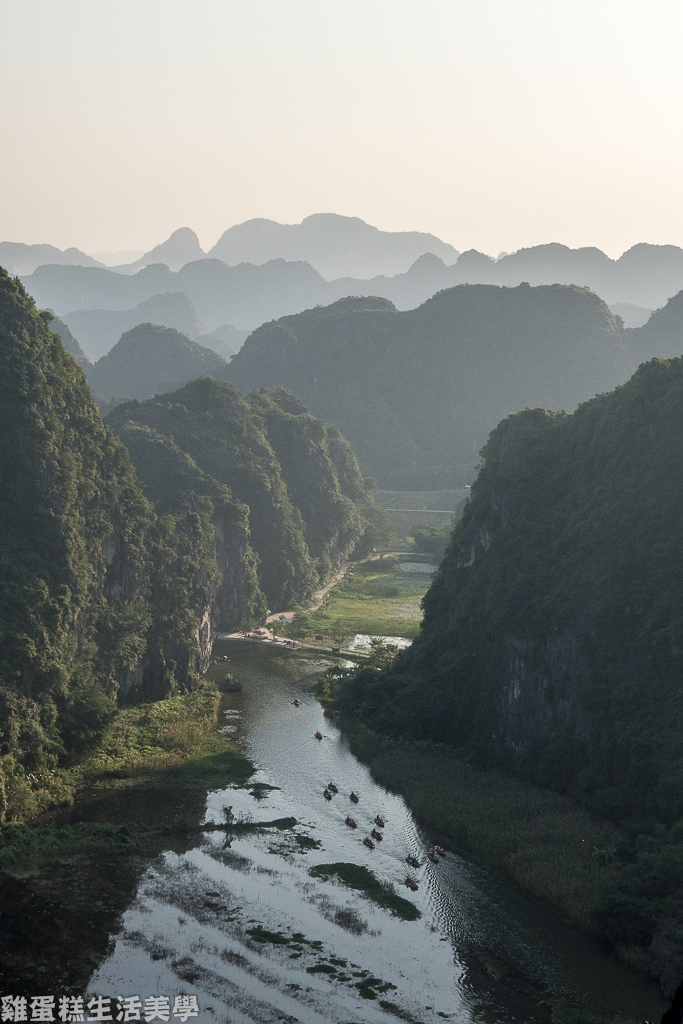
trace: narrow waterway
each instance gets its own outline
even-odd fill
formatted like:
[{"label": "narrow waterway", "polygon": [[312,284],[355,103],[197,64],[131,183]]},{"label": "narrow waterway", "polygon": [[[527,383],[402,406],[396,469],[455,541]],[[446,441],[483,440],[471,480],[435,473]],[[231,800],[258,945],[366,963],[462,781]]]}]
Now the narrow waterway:
[{"label": "narrow waterway", "polygon": [[[89,994],[157,996],[195,995],[204,1021],[256,1024],[284,1021],[306,1024],[367,1024],[398,1019],[429,1024],[448,1019],[465,1024],[549,1023],[551,999],[568,998],[637,1021],[658,1019],[664,1008],[656,986],[625,968],[589,938],[562,923],[540,905],[505,886],[450,852],[437,866],[424,856],[433,839],[419,829],[402,799],[377,785],[315,701],[311,687],[324,662],[276,653],[256,645],[221,644],[244,691],[223,698],[222,726],[257,764],[256,789],[229,788],[208,794],[205,821],[225,822],[225,807],[235,819],[263,821],[295,817],[296,827],[234,834],[209,833],[189,852],[165,852],[145,872],[110,953],[91,980]],[[401,920],[333,878],[310,877],[310,867],[339,862],[366,866],[422,911],[419,921]],[[384,838],[373,851],[362,845],[378,813],[385,818]],[[413,894],[403,884],[408,871],[418,879],[419,891]],[[329,803],[322,796],[328,781],[340,790]],[[420,869],[407,869],[408,853],[420,859]],[[348,813],[359,823],[355,832],[344,823]],[[352,789],[360,796],[356,807],[348,799]]]}]

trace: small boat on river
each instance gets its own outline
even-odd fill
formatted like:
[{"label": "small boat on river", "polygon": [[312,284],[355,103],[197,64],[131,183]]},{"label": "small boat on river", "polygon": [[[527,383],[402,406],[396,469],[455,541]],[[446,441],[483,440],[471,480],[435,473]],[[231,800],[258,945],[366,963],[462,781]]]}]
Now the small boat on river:
[{"label": "small boat on river", "polygon": [[296,707],[300,707],[300,700],[299,698],[295,698],[292,700],[292,704]]},{"label": "small boat on river", "polygon": [[415,868],[419,868],[420,864],[419,860],[411,855],[406,858],[407,863],[411,866]]},{"label": "small boat on river", "polygon": [[427,852],[427,856],[432,863],[438,863],[438,860],[435,852],[432,848]]},{"label": "small boat on river", "polygon": [[314,735],[317,740],[322,740],[322,734],[320,731],[316,731]]},{"label": "small boat on river", "polygon": [[338,787],[333,783],[328,783],[327,785],[327,789],[331,792],[335,794],[339,793],[338,792]]},{"label": "small boat on river", "polygon": [[363,844],[367,846],[370,850],[375,848],[375,844],[373,842],[369,837],[365,837],[363,841]]},{"label": "small boat on river", "polygon": [[419,887],[417,881],[410,877],[406,877],[404,884],[413,891],[417,891]]},{"label": "small boat on river", "polygon": [[440,856],[438,857],[444,858],[445,856],[445,852],[441,846],[437,845],[436,844],[434,848],[435,852]]},{"label": "small boat on river", "polygon": [[382,828],[385,827],[385,819],[383,818],[379,815],[378,814],[375,818],[375,824]]},{"label": "small boat on river", "polygon": [[350,796],[350,800],[355,803],[359,803],[359,799],[358,795],[354,792],[351,792]]},{"label": "small boat on river", "polygon": [[331,801],[332,797],[332,795],[327,788],[325,790],[323,794],[323,795],[326,800]]},{"label": "small boat on river", "polygon": [[371,834],[372,838],[378,841],[382,841],[383,840],[383,836],[381,832],[376,829],[372,829]]},{"label": "small boat on river", "polygon": [[349,816],[347,816],[345,820],[345,823],[350,827],[355,829],[357,826],[356,820]]}]

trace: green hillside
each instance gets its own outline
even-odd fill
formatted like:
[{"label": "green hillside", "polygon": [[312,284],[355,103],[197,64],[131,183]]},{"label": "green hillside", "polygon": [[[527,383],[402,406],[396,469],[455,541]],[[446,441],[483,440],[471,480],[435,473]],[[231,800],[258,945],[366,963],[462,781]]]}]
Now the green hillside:
[{"label": "green hillside", "polygon": [[[353,550],[364,552],[378,543],[385,518],[360,474],[353,452],[337,430],[310,416],[300,402],[282,390],[258,393],[244,398],[229,383],[203,377],[174,392],[146,401],[121,404],[112,411],[107,420],[126,442],[148,495],[163,512],[173,511],[176,492],[183,493],[186,485],[180,481],[189,472],[201,477],[200,491],[214,499],[227,488],[246,510],[249,542],[258,556],[258,583],[272,612],[306,601],[319,583]],[[164,469],[157,460],[158,446],[164,447]]]},{"label": "green hillside", "polygon": [[95,395],[108,402],[112,397],[125,398],[145,398],[177,388],[197,377],[205,375],[223,377],[227,368],[225,360],[214,351],[195,342],[177,330],[149,323],[142,323],[125,333],[109,352],[86,370],[89,382]]},{"label": "green hillside", "polygon": [[579,407],[573,415],[528,409],[499,423],[484,449],[482,467],[437,577],[425,598],[422,634],[387,673],[360,672],[342,687],[337,706],[384,734],[449,743],[473,764],[520,774],[538,785],[569,794],[598,818],[612,821],[621,831],[623,842],[605,853],[614,867],[597,916],[599,928],[612,943],[648,948],[653,971],[666,972],[683,952],[683,895],[680,884],[683,855],[683,560],[680,543],[683,527],[683,358],[644,363],[628,383]]},{"label": "green hillside", "polygon": [[473,478],[480,448],[499,419],[528,405],[567,409],[627,379],[632,367],[620,325],[603,301],[587,289],[565,286],[503,288],[486,285],[465,285],[441,291],[417,309],[401,313],[385,298],[350,298],[267,323],[252,334],[230,364],[226,375],[242,390],[281,385],[295,393],[314,413],[335,424],[349,439],[363,467],[377,478],[381,486],[394,489],[423,489],[466,484]]},{"label": "green hillside", "polygon": [[141,490],[125,447],[102,422],[83,373],[49,328],[51,314],[39,314],[20,284],[0,270],[0,368],[3,384],[0,425],[4,442],[0,459],[0,781],[0,819],[32,812],[51,801],[51,772],[56,766],[67,764],[98,743],[117,712],[119,696],[158,698],[179,687],[191,687],[206,668],[210,657],[209,628],[206,624],[219,580],[215,565],[211,500],[186,493],[176,520],[159,520]]}]

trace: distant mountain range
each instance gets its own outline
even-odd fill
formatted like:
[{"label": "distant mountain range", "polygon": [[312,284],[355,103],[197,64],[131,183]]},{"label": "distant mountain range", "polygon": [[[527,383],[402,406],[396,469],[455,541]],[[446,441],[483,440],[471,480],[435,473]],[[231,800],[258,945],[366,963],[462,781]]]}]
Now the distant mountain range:
[{"label": "distant mountain range", "polygon": [[260,326],[228,366],[246,336],[228,325],[194,339],[177,330],[145,322],[126,332],[108,353],[92,366],[66,323],[55,318],[50,325],[84,369],[95,395],[107,406],[113,399],[150,397],[178,387],[202,375],[231,380],[244,390],[265,386],[284,386],[353,439],[365,468],[386,485],[426,487],[448,479],[462,483],[472,478],[479,451],[496,416],[519,407],[537,405],[566,409],[626,379],[636,365],[654,356],[666,358],[683,352],[683,291],[674,297],[639,329],[625,329],[598,296],[572,286],[500,288],[496,286],[460,286],[440,292],[417,309],[401,313],[388,299],[350,297]]},{"label": "distant mountain range", "polygon": [[53,246],[46,244],[40,244],[30,245],[22,243],[5,241],[0,243],[0,266],[4,267],[11,276],[23,276],[32,274],[40,265],[71,265],[87,267],[104,267],[103,263],[75,248],[69,248],[63,251]]},{"label": "distant mountain range", "polygon": [[163,325],[206,334],[228,324],[242,332],[253,330],[269,319],[277,319],[317,305],[326,305],[349,295],[372,295],[390,299],[399,310],[413,309],[440,290],[462,283],[486,283],[515,287],[524,281],[534,285],[561,283],[588,287],[602,297],[632,327],[643,325],[651,310],[663,305],[683,288],[683,250],[672,246],[635,246],[616,261],[595,249],[573,250],[559,244],[530,248],[495,261],[480,253],[466,252],[450,267],[434,254],[422,254],[405,273],[368,279],[344,278],[328,281],[307,262],[289,262],[279,258],[259,266],[244,262],[232,268],[221,260],[205,258],[186,264],[176,272],[161,264],[152,264],[129,275],[105,268],[58,265],[41,266],[22,280],[41,306],[52,308],[71,325],[87,352],[91,343],[95,354],[112,341],[116,319],[104,313],[82,320],[89,326],[83,331],[74,314],[80,310],[129,311],[156,296],[182,293],[191,302],[197,321],[207,326],[203,329],[166,317]]},{"label": "distant mountain range", "polygon": [[458,251],[432,234],[417,232],[391,232],[381,231],[358,218],[327,214],[317,214],[306,218],[298,225],[288,225],[265,219],[253,219],[226,230],[208,255],[233,266],[245,262],[261,265],[275,259],[309,262],[327,281],[342,277],[370,278],[381,274],[391,276],[406,272],[416,259],[427,252],[435,254],[447,263],[454,263],[459,255]]}]

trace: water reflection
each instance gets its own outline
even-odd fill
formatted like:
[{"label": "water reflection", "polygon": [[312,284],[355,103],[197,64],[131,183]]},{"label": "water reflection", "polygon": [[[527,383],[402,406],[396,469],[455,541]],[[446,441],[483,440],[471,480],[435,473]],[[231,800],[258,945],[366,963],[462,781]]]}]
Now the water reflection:
[{"label": "water reflection", "polygon": [[[228,788],[208,794],[204,820],[224,822],[227,808],[233,819],[263,821],[295,817],[295,828],[228,833],[209,832],[189,850],[167,851],[147,868],[111,954],[90,981],[90,991],[135,992],[140,995],[195,993],[208,1019],[240,1022],[376,1022],[400,1019],[433,1023],[447,1018],[466,1024],[549,1024],[551,996],[585,997],[606,1009],[651,1019],[662,1012],[656,988],[621,966],[587,938],[552,918],[544,908],[502,885],[451,853],[436,867],[423,856],[433,840],[417,826],[401,798],[377,785],[315,701],[310,686],[326,662],[279,655],[252,645],[225,644],[230,662],[221,664],[243,684],[243,692],[224,696],[221,721],[256,763],[258,788]],[[420,921],[401,921],[335,879],[311,878],[312,865],[338,862],[364,865],[421,909]],[[420,858],[419,891],[413,895],[403,885],[408,853]],[[362,845],[377,813],[386,819],[385,839],[372,851]],[[322,797],[330,780],[339,787],[331,802]],[[354,832],[343,823],[352,808],[359,827]],[[359,805],[350,804],[349,792],[359,793]]]}]

